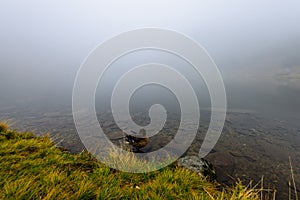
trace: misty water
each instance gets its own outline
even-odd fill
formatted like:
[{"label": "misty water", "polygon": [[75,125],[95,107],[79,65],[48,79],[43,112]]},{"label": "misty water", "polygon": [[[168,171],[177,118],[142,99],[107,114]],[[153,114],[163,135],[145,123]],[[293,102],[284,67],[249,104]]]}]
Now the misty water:
[{"label": "misty water", "polygon": [[[246,184],[253,179],[253,185],[257,183],[264,177],[264,188],[277,189],[279,199],[286,199],[289,190],[288,183],[291,179],[289,157],[291,157],[297,186],[300,188],[300,59],[299,2],[291,0],[283,2],[266,1],[220,2],[208,2],[191,1],[183,5],[180,1],[162,2],[159,6],[150,2],[137,2],[133,5],[122,2],[117,6],[113,3],[83,5],[77,2],[63,3],[59,7],[53,3],[16,2],[11,0],[0,6],[0,22],[1,26],[0,41],[0,120],[8,121],[14,129],[25,131],[31,131],[38,135],[49,134],[57,144],[75,153],[82,151],[84,147],[79,138],[74,124],[72,112],[72,92],[76,74],[85,58],[96,46],[115,35],[130,30],[145,27],[158,27],[179,31],[203,45],[218,67],[224,81],[227,98],[227,116],[221,136],[213,150],[205,158],[214,165],[220,183],[230,185],[239,178]],[[95,98],[97,115],[99,122],[105,133],[117,146],[123,132],[116,126],[110,111],[110,101],[113,87],[121,76],[133,67],[147,63],[162,63],[176,69],[189,80],[198,98],[201,111],[200,126],[192,145],[185,154],[194,155],[198,153],[210,121],[210,97],[203,78],[197,74],[191,65],[179,57],[163,51],[143,50],[126,55],[115,61],[106,72],[98,85]],[[173,93],[166,88],[155,85],[148,85],[137,90],[133,95],[129,105],[131,115],[134,121],[141,126],[147,125],[150,121],[148,110],[152,104],[162,104],[168,113],[166,124],[157,137],[150,138],[150,142],[144,151],[153,151],[166,145],[174,136],[178,128],[181,113],[178,101]],[[162,74],[169,80],[168,74]]]},{"label": "misty water", "polygon": [[[288,66],[278,66],[278,70],[266,68],[247,71],[247,68],[221,71],[223,76],[227,94],[228,105],[227,116],[222,134],[216,146],[206,158],[213,164],[217,172],[219,182],[226,185],[230,185],[239,178],[246,183],[253,179],[253,184],[257,183],[263,175],[265,187],[272,189],[277,188],[279,195],[286,196],[288,191],[288,183],[291,179],[289,156],[292,160],[297,184],[300,179],[300,126],[299,122],[300,118],[299,112],[300,106],[300,89],[299,68],[297,64]],[[62,74],[52,72],[53,81],[46,86],[35,84],[39,78],[29,74],[27,81],[23,78],[14,79],[6,77],[6,87],[2,89],[1,105],[0,109],[1,115],[1,120],[9,120],[13,128],[20,130],[32,131],[37,135],[49,134],[60,145],[75,153],[84,149],[75,128],[72,115],[72,80],[70,75],[66,76],[69,83],[63,83],[63,78],[54,80]],[[192,71],[187,70],[189,65],[166,53],[147,51],[136,53],[118,61],[112,65],[111,69],[99,84],[96,96],[96,108],[99,121],[105,133],[114,143],[122,137],[122,132],[116,125],[110,112],[110,98],[113,87],[118,78],[132,66],[135,66],[142,62],[158,61],[169,65],[180,70],[185,70],[183,74],[192,79],[191,83],[195,89],[200,103],[201,113],[200,126],[196,137],[192,145],[185,154],[190,155],[197,155],[200,148],[210,120],[210,102],[207,89],[201,77],[194,77]],[[168,89],[154,85],[150,85],[138,89],[133,95],[129,106],[133,120],[142,127],[150,123],[150,119],[147,112],[152,104],[160,104],[164,106],[168,114],[166,125],[158,136],[152,137],[144,152],[154,151],[164,146],[172,139],[178,128],[180,120],[180,108],[175,96]],[[12,72],[16,75],[29,72]],[[75,70],[71,73],[74,79]]]}]

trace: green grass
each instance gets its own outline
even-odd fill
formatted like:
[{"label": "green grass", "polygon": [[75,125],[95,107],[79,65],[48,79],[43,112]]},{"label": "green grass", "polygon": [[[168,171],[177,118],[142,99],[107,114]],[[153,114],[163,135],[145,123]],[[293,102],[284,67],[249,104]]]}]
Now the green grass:
[{"label": "green grass", "polygon": [[248,188],[239,183],[233,188],[219,190],[217,184],[199,176],[196,174],[185,169],[176,167],[175,165],[170,166],[155,172],[140,174],[125,173],[111,169],[97,161],[91,154],[84,152],[76,155],[65,152],[56,147],[48,137],[36,137],[31,133],[20,133],[8,129],[7,124],[0,124],[0,199],[258,199],[257,191]]}]

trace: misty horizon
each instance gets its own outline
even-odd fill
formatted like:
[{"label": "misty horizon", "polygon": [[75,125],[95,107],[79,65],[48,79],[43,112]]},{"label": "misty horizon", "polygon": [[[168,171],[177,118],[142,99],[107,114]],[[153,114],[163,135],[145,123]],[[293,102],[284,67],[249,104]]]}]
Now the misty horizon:
[{"label": "misty horizon", "polygon": [[[228,101],[228,107],[234,109],[247,109],[273,111],[300,112],[300,104],[297,100],[300,96],[300,59],[298,54],[300,50],[299,25],[300,17],[297,13],[299,5],[298,1],[286,1],[282,3],[270,1],[226,2],[217,2],[206,1],[202,3],[193,0],[187,6],[181,7],[180,1],[175,1],[170,4],[162,3],[157,7],[147,3],[143,4],[135,2],[139,7],[135,8],[132,4],[125,4],[117,8],[113,3],[106,3],[99,7],[102,3],[92,2],[96,7],[82,7],[80,2],[62,5],[57,9],[54,2],[40,3],[34,1],[24,2],[19,2],[20,6],[16,7],[13,1],[1,2],[0,12],[2,28],[0,35],[0,53],[1,81],[0,90],[2,94],[0,106],[5,107],[24,102],[41,102],[46,101],[71,103],[73,85],[77,71],[86,57],[97,45],[119,33],[142,27],[153,27],[164,28],[178,31],[194,39],[206,49],[218,67],[224,80]],[[127,65],[127,69],[133,64],[143,60],[152,61],[169,60],[158,53],[147,53],[126,59],[123,63],[119,63],[116,69],[122,65]],[[207,93],[201,94],[199,90],[198,97],[204,98],[204,102],[209,102]],[[117,76],[121,72],[111,70],[112,76]],[[205,85],[195,83],[195,87],[199,86],[205,90]],[[171,66],[179,67],[177,62],[170,62]],[[108,11],[115,13],[107,19]],[[35,2],[35,6],[31,7],[29,2]],[[85,14],[79,13],[81,9],[85,10]],[[97,96],[101,95],[101,91],[97,91]],[[270,100],[273,104],[268,108]],[[154,17],[152,11],[156,13]]]}]

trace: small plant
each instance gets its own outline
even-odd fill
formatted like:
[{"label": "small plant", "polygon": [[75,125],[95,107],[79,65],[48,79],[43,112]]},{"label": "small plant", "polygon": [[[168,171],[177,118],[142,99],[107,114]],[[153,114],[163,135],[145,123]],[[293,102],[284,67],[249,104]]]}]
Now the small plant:
[{"label": "small plant", "polygon": [[8,124],[6,123],[0,122],[0,132],[5,132],[8,128]]},{"label": "small plant", "polygon": [[[295,181],[294,172],[293,168],[292,163],[291,157],[289,157],[289,161],[291,173],[291,175],[293,186],[295,198],[297,200],[299,200],[298,195],[297,189]],[[289,200],[291,196],[291,190],[290,192],[291,184],[289,180]]]}]

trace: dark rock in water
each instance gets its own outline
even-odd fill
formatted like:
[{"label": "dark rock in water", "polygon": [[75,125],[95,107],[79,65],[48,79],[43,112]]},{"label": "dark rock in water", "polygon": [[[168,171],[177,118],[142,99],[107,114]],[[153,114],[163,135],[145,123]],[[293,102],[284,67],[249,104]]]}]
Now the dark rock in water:
[{"label": "dark rock in water", "polygon": [[216,171],[217,177],[217,181],[223,183],[227,185],[230,185],[234,183],[234,180],[231,178],[234,176],[234,172],[235,164],[234,157],[228,152],[217,152],[209,154],[204,158],[206,159],[211,163],[212,163]]},{"label": "dark rock in water", "polygon": [[133,152],[140,153],[142,153],[141,148],[144,148],[149,143],[149,139],[147,135],[147,132],[143,129],[141,129],[139,133],[134,135],[125,135],[126,140],[133,148]]},{"label": "dark rock in water", "polygon": [[212,164],[209,163],[209,162],[204,159],[197,156],[187,156],[177,160],[177,165],[185,168],[195,172],[201,176],[206,177],[207,177],[212,180],[215,180],[216,176],[215,170],[213,168]]}]

